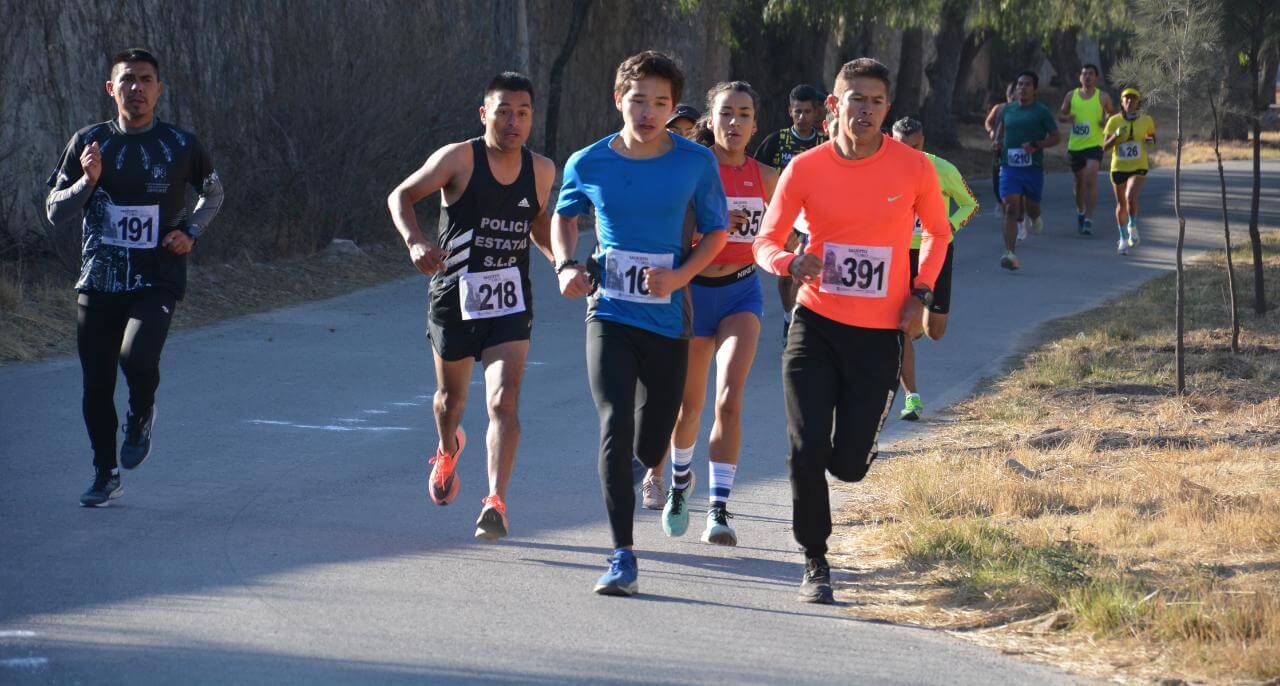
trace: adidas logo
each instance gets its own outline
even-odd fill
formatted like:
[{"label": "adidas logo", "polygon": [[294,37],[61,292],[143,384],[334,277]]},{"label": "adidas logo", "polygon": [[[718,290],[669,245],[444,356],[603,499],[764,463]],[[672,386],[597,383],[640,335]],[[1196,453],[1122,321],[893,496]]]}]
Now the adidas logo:
[{"label": "adidas logo", "polygon": [[522,198],[517,205],[518,207],[529,208],[530,206],[529,202],[528,202],[527,198]]}]

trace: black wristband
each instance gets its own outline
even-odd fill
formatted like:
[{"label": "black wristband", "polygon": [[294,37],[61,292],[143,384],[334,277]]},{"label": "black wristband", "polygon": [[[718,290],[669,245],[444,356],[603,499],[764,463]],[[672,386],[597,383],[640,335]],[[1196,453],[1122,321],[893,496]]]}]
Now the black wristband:
[{"label": "black wristband", "polygon": [[566,267],[580,264],[576,259],[566,259],[555,264],[554,269],[555,272],[558,276]]}]

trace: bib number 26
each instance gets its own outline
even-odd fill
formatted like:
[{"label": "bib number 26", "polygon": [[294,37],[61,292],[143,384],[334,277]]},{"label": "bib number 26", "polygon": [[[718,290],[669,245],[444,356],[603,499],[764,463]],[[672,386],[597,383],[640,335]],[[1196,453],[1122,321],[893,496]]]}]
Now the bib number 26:
[{"label": "bib number 26", "polygon": [[820,291],[840,295],[871,298],[882,298],[887,296],[892,254],[892,248],[884,246],[858,246],[829,243],[825,246]]}]

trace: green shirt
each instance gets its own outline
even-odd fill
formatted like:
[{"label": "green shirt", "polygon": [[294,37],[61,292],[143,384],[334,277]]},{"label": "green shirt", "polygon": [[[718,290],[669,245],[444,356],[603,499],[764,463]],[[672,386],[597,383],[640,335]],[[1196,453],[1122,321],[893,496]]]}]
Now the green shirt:
[{"label": "green shirt", "polygon": [[1043,140],[1050,134],[1058,130],[1058,123],[1047,106],[1036,101],[1029,105],[1022,105],[1017,102],[1007,103],[1002,110],[1002,117],[1004,129],[1004,154],[1002,164],[1013,167],[1022,167],[1031,166],[1043,168],[1043,150],[1037,150],[1031,155],[1029,165],[1020,158],[1026,154],[1022,147],[1025,143]]},{"label": "green shirt", "polygon": [[[955,211],[949,211],[949,220],[952,227],[952,236],[969,222],[979,209],[978,201],[956,167],[946,160],[929,153],[924,153],[933,164],[938,176],[941,192],[949,209],[954,203]],[[917,216],[911,249],[916,250],[920,249],[923,229]]]}]

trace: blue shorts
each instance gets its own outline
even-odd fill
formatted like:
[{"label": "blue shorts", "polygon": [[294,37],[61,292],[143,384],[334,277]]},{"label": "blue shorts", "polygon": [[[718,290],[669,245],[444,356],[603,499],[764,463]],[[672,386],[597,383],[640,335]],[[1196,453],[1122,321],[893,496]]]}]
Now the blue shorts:
[{"label": "blue shorts", "polygon": [[1002,199],[1011,195],[1021,195],[1038,204],[1041,200],[1044,183],[1044,171],[1042,167],[1035,166],[1023,167],[1011,167],[1007,165],[1002,165],[1000,171],[999,188]]},{"label": "blue shorts", "polygon": [[693,309],[693,333],[695,337],[715,337],[720,322],[728,316],[744,312],[750,312],[763,322],[763,296],[759,277],[753,264],[735,273],[720,277],[695,277],[690,284]]}]

